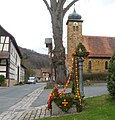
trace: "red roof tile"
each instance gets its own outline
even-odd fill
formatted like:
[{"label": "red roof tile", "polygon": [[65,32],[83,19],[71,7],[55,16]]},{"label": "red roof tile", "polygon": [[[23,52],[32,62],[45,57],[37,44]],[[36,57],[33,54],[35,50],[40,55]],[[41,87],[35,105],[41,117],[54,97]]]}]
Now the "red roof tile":
[{"label": "red roof tile", "polygon": [[51,68],[41,68],[42,73],[51,73]]},{"label": "red roof tile", "polygon": [[90,54],[89,56],[92,57],[111,57],[111,56],[115,50],[115,37],[109,37],[95,36],[83,36],[83,43],[85,46],[88,52],[89,50]]}]

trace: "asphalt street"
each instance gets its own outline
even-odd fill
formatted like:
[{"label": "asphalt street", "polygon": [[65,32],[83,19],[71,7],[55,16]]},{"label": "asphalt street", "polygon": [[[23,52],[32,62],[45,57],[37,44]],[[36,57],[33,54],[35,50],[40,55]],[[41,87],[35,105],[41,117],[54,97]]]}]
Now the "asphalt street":
[{"label": "asphalt street", "polygon": [[[19,86],[15,86],[4,88],[0,88],[0,113],[1,113],[7,110],[12,106],[19,102],[22,98],[26,96],[35,90],[41,87],[43,87],[47,84],[45,83],[40,83],[36,84],[26,85]],[[92,86],[88,86],[84,87],[84,91],[86,99],[87,97],[98,96],[104,94],[108,94],[107,87],[105,83],[101,84],[96,84]],[[44,105],[48,104],[47,103],[47,100],[49,95],[52,90],[53,89],[44,89],[42,93],[34,100],[30,106],[31,107],[38,107]],[[68,88],[66,92],[68,92],[72,90]]]},{"label": "asphalt street", "polygon": [[37,84],[28,84],[19,86],[5,87],[0,87],[0,113],[4,112],[5,111],[13,105],[20,101],[23,97],[28,95],[30,93],[38,88],[46,85],[46,83],[41,83]]},{"label": "asphalt street", "polygon": [[[95,96],[103,95],[104,94],[108,94],[107,86],[106,83],[98,83],[100,84],[96,84],[92,86],[85,86],[84,88],[85,98]],[[50,89],[45,89],[39,97],[32,103],[31,107],[36,107],[42,105],[47,104],[48,97],[50,93],[52,90]],[[69,87],[66,91],[66,92],[70,92],[71,90]]]}]

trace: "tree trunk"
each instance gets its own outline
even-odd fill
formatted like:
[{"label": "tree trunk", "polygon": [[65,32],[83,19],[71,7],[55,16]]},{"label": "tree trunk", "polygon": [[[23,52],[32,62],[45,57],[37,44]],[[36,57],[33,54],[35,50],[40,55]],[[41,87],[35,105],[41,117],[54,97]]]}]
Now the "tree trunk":
[{"label": "tree trunk", "polygon": [[[56,72],[56,83],[61,84],[65,84],[66,80],[66,74],[65,59],[65,49],[63,45],[62,37],[63,31],[63,13],[61,12],[61,14],[57,14],[56,16],[55,12],[52,17],[52,21],[53,35],[55,47],[53,51],[54,56],[53,59],[53,63],[55,68],[54,68]],[[59,10],[61,11],[63,10]]]},{"label": "tree trunk", "polygon": [[64,47],[62,47],[56,48],[56,46],[53,52],[54,54],[53,61],[54,65],[54,69],[56,70],[55,74],[56,72],[56,83],[59,84],[65,84],[66,80],[66,73],[65,60],[65,56],[64,58],[65,54],[65,50]]},{"label": "tree trunk", "polygon": [[65,4],[67,0],[50,0],[50,2],[47,1],[49,0],[43,0],[47,7],[47,9],[48,9],[51,16],[52,24],[53,35],[55,48],[54,48],[53,52],[54,56],[52,62],[53,60],[53,63],[56,75],[56,83],[61,84],[65,84],[66,80],[66,74],[65,59],[65,48],[63,46],[63,40],[62,42],[63,34],[63,18],[65,14],[74,3],[78,1],[79,0],[71,0],[71,1],[64,9],[64,4]]}]

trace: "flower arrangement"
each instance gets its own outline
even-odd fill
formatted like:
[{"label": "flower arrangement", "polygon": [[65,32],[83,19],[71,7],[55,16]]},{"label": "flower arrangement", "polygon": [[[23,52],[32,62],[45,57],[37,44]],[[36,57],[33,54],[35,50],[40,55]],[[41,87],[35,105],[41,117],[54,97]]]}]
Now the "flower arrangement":
[{"label": "flower arrangement", "polygon": [[[79,84],[78,73],[78,59],[74,59],[76,58],[73,56],[72,63],[72,65],[70,73],[68,77],[68,79],[66,83],[66,84],[61,92],[60,93],[56,84],[55,86],[51,93],[50,94],[49,98],[48,99],[48,109],[51,109],[52,108],[51,104],[53,100],[59,108],[63,111],[66,112],[70,109],[73,104],[75,104],[78,111],[79,113],[82,109],[81,110],[82,106],[82,98],[80,94]],[[70,93],[65,93],[65,91],[69,84],[71,79],[72,79],[72,74],[74,70],[75,76],[75,78],[73,80],[73,84],[74,84],[73,88],[72,88],[74,92]]]},{"label": "flower arrangement", "polygon": [[52,91],[49,96],[47,104],[48,104],[48,109],[51,109],[51,103],[54,97],[58,97],[59,95],[58,87],[55,85],[54,89]]},{"label": "flower arrangement", "polygon": [[64,112],[68,112],[68,111],[72,106],[73,104],[76,105],[77,110],[79,113],[82,109],[81,110],[82,107],[79,101],[79,97],[77,97],[77,95],[72,94],[74,93],[69,93],[59,94],[59,93],[56,87],[55,86],[52,92],[51,91],[48,101],[48,109],[51,109],[52,108],[51,104],[53,100],[57,106]]},{"label": "flower arrangement", "polygon": [[63,94],[58,96],[59,97],[54,97],[53,100],[56,104],[62,111],[66,112],[70,109],[73,104],[75,95],[71,93],[67,93]]},{"label": "flower arrangement", "polygon": [[87,57],[89,54],[89,52],[87,52],[85,46],[81,43],[79,43],[76,49],[76,51],[75,49],[72,55],[72,56],[83,57]]},{"label": "flower arrangement", "polygon": [[55,86],[51,93],[50,94],[48,101],[48,109],[51,109],[52,105],[51,107],[51,102],[54,101],[59,108],[63,110],[62,111],[66,112],[70,109],[73,104],[75,95],[71,93],[60,94],[57,87]]},{"label": "flower arrangement", "polygon": [[[72,55],[72,64],[69,76],[68,77],[66,84],[61,92],[59,92],[57,85],[56,85],[50,94],[49,98],[48,99],[48,109],[52,109],[51,103],[52,103],[53,100],[59,108],[63,111],[66,112],[70,109],[73,104],[76,105],[76,108],[78,112],[81,112],[82,111],[83,99],[80,92],[79,83],[79,75],[78,58],[81,57],[87,57],[89,54],[89,52],[87,52],[83,44],[81,43],[79,43],[76,49],[76,51],[75,49]],[[68,86],[70,82],[71,79],[73,83],[72,89],[72,93],[65,93],[65,91]]]}]

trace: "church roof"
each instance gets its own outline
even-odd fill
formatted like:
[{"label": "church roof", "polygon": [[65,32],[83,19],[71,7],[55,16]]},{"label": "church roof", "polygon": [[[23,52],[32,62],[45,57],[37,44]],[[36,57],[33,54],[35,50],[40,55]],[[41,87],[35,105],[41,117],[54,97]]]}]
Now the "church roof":
[{"label": "church roof", "polygon": [[76,12],[75,7],[73,13],[68,15],[68,19],[66,24],[67,26],[69,22],[83,22],[83,20],[81,20],[81,15],[80,15],[77,13]]},{"label": "church roof", "polygon": [[15,39],[12,35],[8,32],[0,25],[0,36],[8,36],[11,40],[15,47],[20,57],[22,57],[21,53]]},{"label": "church roof", "polygon": [[90,52],[89,58],[90,57],[111,57],[113,53],[115,50],[115,37],[109,37],[95,36],[83,36],[83,43],[85,46],[88,52]]},{"label": "church roof", "polygon": [[72,14],[69,14],[68,19],[69,20],[76,20],[81,19],[81,14],[80,16],[77,12],[76,14],[75,8]]}]

